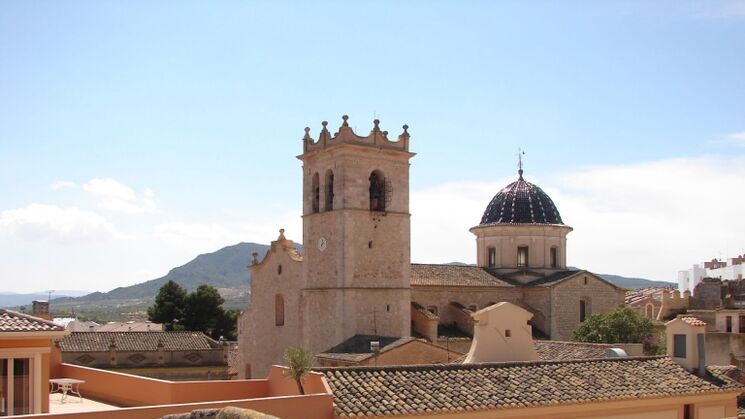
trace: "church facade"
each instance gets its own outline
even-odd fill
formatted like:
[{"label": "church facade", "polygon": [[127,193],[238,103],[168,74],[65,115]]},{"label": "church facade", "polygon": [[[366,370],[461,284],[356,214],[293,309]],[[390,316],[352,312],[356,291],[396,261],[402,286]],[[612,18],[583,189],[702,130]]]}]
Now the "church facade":
[{"label": "church facade", "polygon": [[264,376],[272,364],[281,364],[286,347],[301,345],[319,354],[357,335],[396,337],[418,336],[437,343],[441,335],[455,331],[467,336],[474,330],[470,313],[497,302],[509,301],[533,312],[533,327],[553,339],[568,339],[581,320],[593,313],[610,310],[622,304],[624,291],[587,271],[566,270],[566,236],[572,229],[562,223],[558,210],[544,192],[521,177],[498,193],[489,204],[479,225],[471,229],[477,241],[477,266],[410,264],[409,160],[415,155],[409,151],[409,133],[406,124],[395,142],[388,139],[388,133],[380,129],[378,119],[367,137],[354,134],[345,115],[339,131],[331,135],[324,120],[318,139],[312,139],[307,127],[300,158],[303,163],[303,249],[300,253],[282,231],[260,263],[256,254],[252,266],[251,301],[239,318],[239,353],[235,367],[240,378]]}]

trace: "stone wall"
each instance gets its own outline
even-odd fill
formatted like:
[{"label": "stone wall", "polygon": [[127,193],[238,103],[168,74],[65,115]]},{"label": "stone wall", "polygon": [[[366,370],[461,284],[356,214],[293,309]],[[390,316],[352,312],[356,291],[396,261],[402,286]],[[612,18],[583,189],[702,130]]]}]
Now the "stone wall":
[{"label": "stone wall", "polygon": [[[291,257],[287,250],[287,244],[279,241],[272,242],[272,247],[260,264],[252,266],[251,300],[248,307],[240,315],[238,325],[239,365],[234,366],[239,378],[266,377],[271,364],[282,364],[284,349],[301,343],[300,293],[301,285],[302,264]],[[281,295],[284,303],[284,325],[277,325],[275,313],[276,296]]]},{"label": "stone wall", "polygon": [[413,286],[411,289],[411,300],[425,307],[435,306],[440,319],[440,323],[446,325],[451,325],[457,320],[453,316],[453,314],[448,308],[451,302],[457,302],[466,307],[475,305],[477,310],[481,309],[495,303],[505,301],[511,302],[517,304],[521,300],[522,294],[520,289],[515,287],[443,287]]},{"label": "stone wall", "polygon": [[423,313],[426,309],[413,303],[411,306],[411,313],[412,331],[417,333],[432,342],[436,342],[438,337],[438,326],[439,318],[431,313]]},{"label": "stone wall", "polygon": [[474,333],[474,320],[472,314],[475,312],[468,309],[461,304],[452,301],[446,308],[447,317],[453,319],[453,324],[462,332],[472,337]]},{"label": "stone wall", "polygon": [[523,289],[523,298],[520,305],[524,307],[534,314],[530,322],[531,325],[547,336],[551,336],[551,295],[550,288],[544,287],[531,287]]},{"label": "stone wall", "polygon": [[610,284],[590,273],[586,272],[565,280],[551,287],[551,340],[571,340],[574,332],[580,324],[580,301],[584,299],[587,303],[586,308],[586,317],[598,313],[610,311],[624,305],[625,291]]},{"label": "stone wall", "polygon": [[[705,336],[705,347],[706,365],[721,365],[740,364],[737,358],[741,359],[745,358],[745,334],[733,333],[707,332]],[[738,365],[738,369],[744,366]]]},{"label": "stone wall", "polygon": [[227,364],[227,352],[222,346],[211,350],[187,351],[118,351],[96,352],[85,351],[77,352],[66,351],[62,352],[62,361],[71,364],[99,368],[111,368],[134,367],[132,368],[167,366],[198,366],[213,365],[218,366]]}]

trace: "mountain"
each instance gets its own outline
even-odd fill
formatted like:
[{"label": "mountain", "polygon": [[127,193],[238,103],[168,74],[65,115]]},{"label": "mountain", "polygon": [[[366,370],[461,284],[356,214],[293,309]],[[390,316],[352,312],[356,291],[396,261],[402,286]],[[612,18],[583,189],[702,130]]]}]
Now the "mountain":
[{"label": "mountain", "polygon": [[[41,300],[46,301],[49,297],[48,291],[37,291],[39,292],[25,293],[0,292],[0,307],[13,307],[29,305],[35,300]],[[89,294],[91,291],[71,290],[55,290],[52,295],[53,298],[58,297],[76,297]]]},{"label": "mountain", "polygon": [[[107,292],[94,292],[78,298],[64,297],[54,298],[52,302],[52,310],[55,315],[75,313],[84,318],[100,321],[121,321],[129,319],[144,319],[146,308],[151,304],[160,287],[171,279],[191,292],[202,284],[208,284],[217,288],[225,300],[225,307],[231,309],[244,309],[247,303],[250,286],[250,271],[247,267],[252,259],[252,253],[256,252],[263,258],[270,246],[254,243],[240,243],[209,253],[200,255],[186,264],[172,269],[165,276],[141,283],[125,287],[120,287]],[[673,283],[636,278],[630,278],[609,274],[599,274],[605,279],[623,288],[636,288],[652,286],[671,286]],[[451,262],[450,265],[467,265],[459,262]],[[47,299],[47,294],[40,294],[40,299]],[[17,303],[4,306],[20,305],[29,303]]]},{"label": "mountain", "polygon": [[676,283],[664,281],[644,279],[645,278],[626,277],[610,274],[597,274],[597,275],[619,287],[624,288],[629,288],[633,289],[649,287],[677,287]]},{"label": "mountain", "polygon": [[184,265],[171,269],[165,276],[141,283],[125,287],[119,287],[107,292],[95,292],[76,298],[54,298],[52,302],[52,310],[55,315],[75,313],[83,318],[99,321],[119,321],[131,319],[145,319],[147,306],[151,305],[160,287],[171,279],[189,291],[195,290],[199,285],[208,284],[217,288],[225,300],[224,306],[229,309],[241,309],[246,306],[250,287],[250,271],[247,267],[252,260],[252,253],[256,251],[261,259],[266,253],[270,246],[254,243],[239,243],[216,251],[212,253],[202,254]]}]

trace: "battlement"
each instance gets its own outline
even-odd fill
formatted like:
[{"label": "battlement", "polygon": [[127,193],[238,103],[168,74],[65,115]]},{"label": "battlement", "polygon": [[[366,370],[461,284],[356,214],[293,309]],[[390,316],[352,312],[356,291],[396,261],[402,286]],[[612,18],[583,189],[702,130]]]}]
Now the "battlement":
[{"label": "battlement", "polygon": [[328,122],[322,121],[322,129],[317,140],[314,140],[310,135],[310,128],[306,126],[303,141],[304,147],[303,149],[304,153],[335,146],[342,144],[352,144],[408,152],[409,148],[409,140],[408,125],[403,125],[403,131],[398,137],[398,141],[392,141],[388,139],[388,131],[382,131],[379,127],[380,120],[376,119],[373,121],[374,127],[368,136],[360,136],[354,133],[353,129],[349,127],[347,115],[342,115],[343,122],[336,133],[332,136],[327,128]]}]

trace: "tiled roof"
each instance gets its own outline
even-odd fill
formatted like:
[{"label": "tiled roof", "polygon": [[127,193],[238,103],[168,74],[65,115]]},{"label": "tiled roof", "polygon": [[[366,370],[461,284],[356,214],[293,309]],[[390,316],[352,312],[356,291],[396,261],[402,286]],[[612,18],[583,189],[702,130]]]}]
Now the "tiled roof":
[{"label": "tiled roof", "polygon": [[422,314],[429,319],[435,320],[439,317],[419,304],[415,302],[412,301],[411,304],[412,308],[413,308],[418,312]]},{"label": "tiled roof", "polygon": [[495,195],[487,207],[482,217],[480,225],[505,224],[563,224],[560,214],[550,197],[539,187],[523,179],[521,170],[518,180],[509,184]]},{"label": "tiled roof", "polygon": [[655,299],[653,300],[661,301],[664,293],[672,293],[674,290],[670,288],[656,287],[648,287],[632,290],[626,291],[625,302],[626,305],[631,305],[637,302],[642,301],[648,298]]},{"label": "tiled roof", "polygon": [[344,418],[367,416],[430,414],[487,410],[504,408],[558,405],[569,403],[586,403],[613,400],[628,400],[676,396],[737,390],[737,386],[714,379],[706,380],[689,373],[666,356],[645,358],[619,358],[599,360],[506,363],[502,364],[433,365],[384,367],[318,368],[326,377],[334,396],[338,416]]},{"label": "tiled roof", "polygon": [[485,287],[512,287],[513,285],[492,275],[485,269],[475,266],[452,265],[430,264],[411,264],[411,286],[462,286]]},{"label": "tiled roof", "polygon": [[93,329],[97,332],[139,332],[162,331],[163,329],[162,324],[149,322],[110,322],[105,324],[99,325]]},{"label": "tiled roof", "polygon": [[60,347],[63,352],[98,352],[109,351],[113,340],[117,351],[156,351],[161,342],[165,351],[188,351],[209,350],[217,347],[219,343],[200,332],[74,332],[60,340]]},{"label": "tiled roof", "polygon": [[65,331],[64,327],[43,319],[29,315],[5,309],[0,309],[0,332],[34,332],[57,331]]},{"label": "tiled roof", "polygon": [[566,270],[564,271],[559,271],[552,274],[532,281],[526,284],[526,286],[538,286],[549,287],[559,282],[572,276],[577,275],[581,273],[587,273],[586,271],[578,270]]},{"label": "tiled roof", "polygon": [[[569,270],[559,271],[547,276],[531,271],[517,271],[510,274],[498,273],[497,270],[468,265],[420,264],[411,264],[411,286],[420,286],[499,287],[532,287],[536,286],[549,287],[575,275],[588,272],[580,270]],[[533,275],[536,279],[524,284],[513,278],[522,275]]]},{"label": "tiled roof", "polygon": [[745,384],[745,372],[732,365],[726,365],[722,366],[707,366],[706,368],[709,373],[718,378],[726,382],[729,380],[735,382],[733,383]]},{"label": "tiled roof", "polygon": [[391,337],[371,335],[356,335],[320,354],[316,355],[317,357],[345,361],[360,362],[374,355],[370,348],[370,343],[377,340],[380,344],[380,352],[382,353],[407,343],[415,339],[411,337],[399,338],[401,337]]},{"label": "tiled roof", "polygon": [[614,346],[610,344],[582,343],[578,342],[550,341],[534,340],[534,346],[538,355],[539,359],[547,361],[552,360],[569,360],[592,359],[598,359],[607,358],[607,350]]},{"label": "tiled roof", "polygon": [[685,316],[687,317],[680,317],[681,320],[687,324],[691,325],[692,326],[706,326],[707,323],[695,317],[689,316]]}]

